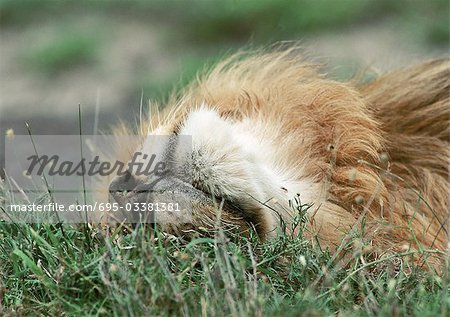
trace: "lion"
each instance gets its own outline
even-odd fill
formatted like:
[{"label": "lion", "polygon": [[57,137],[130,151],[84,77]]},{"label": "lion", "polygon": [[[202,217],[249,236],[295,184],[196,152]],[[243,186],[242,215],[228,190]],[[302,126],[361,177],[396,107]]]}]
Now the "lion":
[{"label": "lion", "polygon": [[[281,223],[295,231],[294,221],[298,208],[293,208],[293,201],[300,203],[308,219],[307,237],[334,251],[339,250],[348,237],[357,234],[376,257],[407,251],[417,252],[416,263],[438,265],[448,249],[449,211],[450,117],[449,88],[450,60],[446,59],[433,60],[385,74],[366,84],[355,80],[340,82],[328,78],[319,65],[304,60],[292,49],[236,54],[219,63],[180,92],[173,95],[161,111],[140,123],[139,132],[145,138],[153,135],[192,136],[192,147],[188,155],[177,150],[177,145],[167,143],[174,165],[180,167],[190,160],[191,181],[181,180],[175,176],[168,177],[146,192],[138,189],[151,182],[151,177],[136,176],[131,172],[112,181],[110,195],[120,202],[156,202],[165,200],[175,193],[192,204],[192,220],[188,223],[160,223],[161,230],[176,235],[187,235],[202,228],[214,228],[219,214],[222,224],[235,226],[244,234],[252,229],[262,239],[269,239],[277,234]],[[119,149],[121,159],[127,160],[133,151],[155,151],[143,145],[130,151],[124,144]],[[424,259],[424,251],[430,251],[433,256]],[[121,127],[122,133],[132,133],[130,129]]]}]

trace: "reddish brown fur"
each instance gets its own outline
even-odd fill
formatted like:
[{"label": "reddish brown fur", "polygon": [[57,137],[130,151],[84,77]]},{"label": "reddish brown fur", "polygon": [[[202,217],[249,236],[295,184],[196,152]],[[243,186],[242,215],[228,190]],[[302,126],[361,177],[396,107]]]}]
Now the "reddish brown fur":
[{"label": "reddish brown fur", "polygon": [[[210,72],[169,101],[169,105],[160,115],[160,119],[153,118],[143,125],[143,130],[153,130],[148,126],[162,126],[170,133],[188,113],[203,104],[213,107],[223,116],[239,120],[248,118],[267,127],[263,136],[274,144],[282,154],[278,159],[280,165],[295,171],[298,165],[297,178],[311,177],[320,185],[321,190],[317,195],[325,198],[315,209],[311,222],[313,231],[323,244],[336,248],[352,228],[364,229],[362,235],[366,244],[372,245],[376,256],[408,249],[435,249],[446,252],[448,245],[450,134],[449,78],[450,64],[448,60],[436,60],[387,74],[364,86],[333,81],[318,73],[317,66],[301,62],[294,49],[281,52],[262,53],[250,55],[238,54],[221,63]],[[199,218],[214,219],[212,207],[197,210]]]}]

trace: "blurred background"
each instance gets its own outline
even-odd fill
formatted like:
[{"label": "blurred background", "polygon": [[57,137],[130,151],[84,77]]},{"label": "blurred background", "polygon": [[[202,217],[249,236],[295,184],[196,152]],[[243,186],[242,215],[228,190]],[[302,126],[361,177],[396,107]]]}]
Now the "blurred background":
[{"label": "blurred background", "polygon": [[16,134],[26,134],[25,121],[29,123],[33,134],[78,134],[78,104],[82,106],[84,135],[105,131],[120,118],[133,121],[138,116],[141,95],[146,105],[149,100],[163,100],[174,86],[183,86],[201,69],[239,48],[257,47],[290,40],[301,41],[306,54],[326,63],[331,76],[340,79],[348,78],[358,70],[369,67],[379,72],[433,57],[448,56],[449,40],[449,4],[447,0],[338,0],[175,1],[0,1],[0,127],[3,136],[8,129],[13,129]]}]

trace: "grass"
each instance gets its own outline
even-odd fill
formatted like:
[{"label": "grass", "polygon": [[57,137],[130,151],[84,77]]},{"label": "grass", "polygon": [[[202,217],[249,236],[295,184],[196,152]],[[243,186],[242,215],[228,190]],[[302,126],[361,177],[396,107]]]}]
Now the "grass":
[{"label": "grass", "polygon": [[[301,228],[299,235],[293,236],[281,230],[276,238],[261,243],[255,235],[244,237],[218,228],[213,232],[200,231],[198,235],[188,241],[164,234],[144,224],[130,230],[120,226],[111,229],[109,233],[96,227],[49,224],[10,224],[0,221],[0,266],[2,302],[2,313],[6,315],[83,316],[170,316],[174,315],[195,316],[404,316],[446,316],[450,306],[448,274],[439,276],[407,266],[411,251],[372,261],[370,255],[362,252],[364,248],[357,234],[347,243],[360,245],[350,256],[350,265],[344,266],[327,251],[303,238],[305,219],[299,216],[295,225]],[[3,185],[1,211],[5,212],[9,196]],[[302,208],[296,207],[302,216]],[[395,262],[398,270],[392,269]]]},{"label": "grass", "polygon": [[100,45],[100,41],[97,36],[77,30],[61,30],[47,40],[32,47],[23,54],[22,58],[26,64],[35,70],[43,74],[52,75],[71,70],[80,65],[93,64],[96,60]]},{"label": "grass", "polygon": [[[223,48],[238,47],[251,43],[255,45],[265,45],[279,41],[298,40],[328,32],[341,32],[385,21],[395,26],[406,37],[413,38],[421,47],[447,47],[449,43],[449,35],[448,0],[421,1],[417,0],[346,0],[338,1],[326,0],[304,1],[290,0],[275,1],[271,0],[247,1],[193,1],[188,4],[177,1],[146,1],[134,0],[126,4],[119,1],[97,1],[57,2],[49,0],[37,1],[20,1],[0,0],[0,25],[8,27],[25,28],[33,28],[43,21],[51,20],[53,28],[60,29],[60,34],[49,42],[30,49],[25,55],[25,61],[37,72],[48,74],[70,71],[73,65],[92,66],[98,52],[99,41],[109,42],[108,32],[100,32],[95,24],[91,26],[86,34],[80,34],[75,27],[63,29],[66,21],[88,13],[96,17],[99,21],[123,19],[146,21],[149,28],[157,27],[168,39],[168,46],[176,51],[193,50],[202,59],[204,50],[210,50],[217,55]],[[191,61],[187,59],[185,68],[193,67]],[[167,89],[166,84],[162,83],[160,89]],[[146,85],[155,86],[151,81]],[[114,29],[114,24],[106,28]]]}]

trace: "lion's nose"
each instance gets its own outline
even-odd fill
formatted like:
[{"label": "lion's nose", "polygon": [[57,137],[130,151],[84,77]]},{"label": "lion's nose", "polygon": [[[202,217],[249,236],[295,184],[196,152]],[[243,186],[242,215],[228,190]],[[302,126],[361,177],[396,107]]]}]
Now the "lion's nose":
[{"label": "lion's nose", "polygon": [[126,197],[131,192],[138,186],[138,182],[136,178],[127,170],[124,174],[116,176],[111,182],[109,186],[109,203],[118,203],[121,205],[125,205],[128,201]]},{"label": "lion's nose", "polygon": [[113,210],[109,215],[112,220],[120,223],[126,221],[127,223],[134,224],[143,221],[151,223],[154,223],[153,217],[152,213],[147,213],[145,209],[136,208],[140,206],[139,202],[145,202],[147,198],[141,189],[144,182],[144,180],[140,179],[128,171],[120,175],[116,176],[111,182],[109,186],[109,203],[118,203],[121,207],[117,210]]},{"label": "lion's nose", "polygon": [[127,171],[121,175],[116,176],[111,182],[109,186],[109,193],[114,196],[118,194],[122,196],[129,192],[133,191],[133,190],[142,183],[138,179],[138,178],[128,171]]}]

